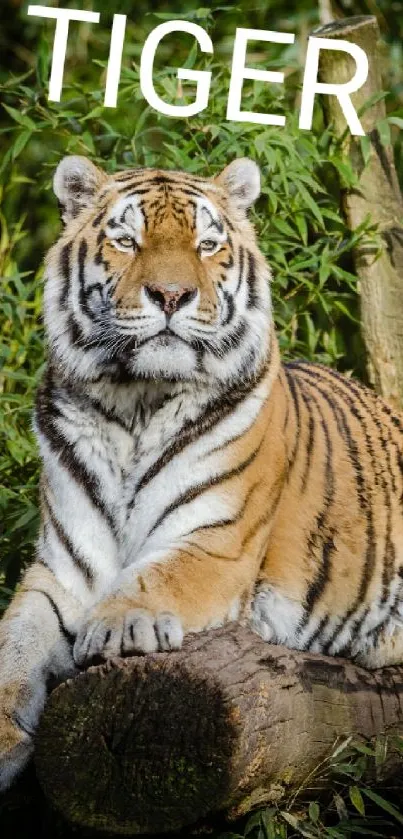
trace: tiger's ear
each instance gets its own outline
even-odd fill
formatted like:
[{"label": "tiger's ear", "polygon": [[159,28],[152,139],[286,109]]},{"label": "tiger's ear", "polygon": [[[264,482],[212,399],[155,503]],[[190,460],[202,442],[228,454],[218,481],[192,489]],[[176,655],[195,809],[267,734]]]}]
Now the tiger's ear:
[{"label": "tiger's ear", "polygon": [[107,179],[107,175],[86,158],[81,156],[67,156],[62,159],[55,172],[53,182],[54,192],[59,202],[63,221],[66,223],[77,216],[83,208],[87,208],[95,204],[96,195],[102,185]]},{"label": "tiger's ear", "polygon": [[233,161],[217,176],[216,182],[225,189],[234,205],[238,208],[246,211],[254,202],[260,194],[260,172],[259,168],[255,162],[248,158],[241,158]]}]

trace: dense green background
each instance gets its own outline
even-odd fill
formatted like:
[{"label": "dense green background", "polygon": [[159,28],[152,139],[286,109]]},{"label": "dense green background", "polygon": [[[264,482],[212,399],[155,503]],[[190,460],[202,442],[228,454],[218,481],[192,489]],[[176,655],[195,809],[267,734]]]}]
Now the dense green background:
[{"label": "dense green background", "polygon": [[[15,0],[3,0],[0,36],[0,184],[1,206],[0,266],[1,276],[0,414],[2,486],[0,496],[2,550],[0,569],[0,606],[5,605],[25,563],[32,557],[37,524],[38,457],[30,426],[34,392],[43,369],[44,347],[41,313],[43,255],[59,232],[58,212],[51,188],[52,171],[64,153],[85,154],[111,171],[123,166],[158,165],[213,175],[238,155],[254,157],[262,169],[262,194],[253,213],[262,248],[272,267],[275,317],[284,356],[317,359],[365,379],[365,353],[359,333],[357,283],[351,251],[360,237],[377,235],[369,218],[362,230],[348,231],[340,210],[341,190],[354,185],[354,176],[325,122],[320,103],[316,106],[312,132],[298,130],[298,111],[307,35],[320,22],[316,0],[264,0],[214,3],[206,9],[189,0],[174,3],[123,0],[88,2],[67,0],[47,4],[101,11],[100,25],[71,23],[62,102],[48,103],[47,89],[55,23],[26,16],[27,5]],[[138,64],[145,37],[160,21],[180,17],[197,22],[208,30],[215,47],[213,58],[200,55],[189,36],[173,35],[160,46],[156,63],[157,88],[169,101],[186,102],[193,90],[178,90],[175,67],[181,66],[213,70],[208,110],[188,120],[163,117],[150,109],[139,90]],[[249,53],[249,65],[286,72],[285,86],[244,83],[243,109],[286,114],[286,128],[231,122],[225,119],[233,40],[236,26],[295,32],[295,44],[286,48],[255,43]],[[376,13],[384,36],[383,61],[388,118],[378,127],[383,143],[392,136],[399,175],[403,184],[403,146],[399,130],[403,123],[403,1],[345,0],[338,6],[341,14]],[[128,13],[128,20],[118,109],[102,108],[112,14]],[[256,823],[251,826],[251,836],[282,836],[295,829],[283,820],[280,833]],[[311,813],[311,835],[346,836],[350,833],[317,833],[321,821],[316,811]]]}]

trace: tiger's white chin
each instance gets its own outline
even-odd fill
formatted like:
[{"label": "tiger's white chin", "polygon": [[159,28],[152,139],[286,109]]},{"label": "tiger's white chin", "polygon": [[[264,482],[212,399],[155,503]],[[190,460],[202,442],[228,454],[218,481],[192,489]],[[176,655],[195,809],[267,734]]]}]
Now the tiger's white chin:
[{"label": "tiger's white chin", "polygon": [[184,343],[164,335],[149,342],[143,347],[138,348],[133,355],[133,359],[129,359],[126,366],[132,369],[133,375],[139,375],[146,378],[177,379],[191,380],[195,378],[196,366],[197,359],[194,351],[191,347],[187,347]]}]

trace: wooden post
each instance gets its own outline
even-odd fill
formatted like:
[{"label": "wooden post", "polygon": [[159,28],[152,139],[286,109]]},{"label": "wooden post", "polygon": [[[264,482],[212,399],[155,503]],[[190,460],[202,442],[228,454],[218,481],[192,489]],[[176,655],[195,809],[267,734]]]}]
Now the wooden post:
[{"label": "wooden post", "polygon": [[[234,624],[187,638],[181,651],[115,660],[91,669],[57,688],[49,698],[37,736],[36,755],[37,775],[48,798],[69,820],[80,825],[122,834],[165,833],[194,823],[220,810],[232,818],[249,812],[254,806],[281,801],[302,786],[309,776],[311,787],[316,767],[331,756],[336,743],[345,740],[348,735],[366,739],[382,734],[403,734],[403,668],[392,667],[382,671],[369,672],[353,665],[350,661],[303,653],[267,644],[249,630]],[[385,774],[401,769],[401,757],[391,749]]]},{"label": "wooden post", "polygon": [[[384,100],[378,101],[360,115],[361,124],[370,140],[371,152],[369,162],[365,166],[359,138],[349,133],[344,115],[335,96],[324,96],[324,102],[329,121],[341,139],[346,131],[342,150],[350,159],[359,180],[359,188],[345,191],[343,199],[345,215],[349,226],[353,231],[369,216],[378,225],[383,241],[381,258],[375,259],[375,247],[363,244],[356,247],[355,254],[356,269],[360,282],[362,329],[367,350],[370,380],[377,390],[396,408],[403,409],[403,202],[394,165],[392,146],[382,146],[376,124],[386,116]],[[315,36],[345,40],[355,43],[366,52],[369,63],[368,81],[351,98],[358,113],[371,98],[382,91],[381,56],[378,45],[380,34],[376,18],[371,15],[335,21],[314,31]],[[322,50],[320,64],[320,82],[341,84],[351,79],[355,72],[355,62],[346,52]]]}]

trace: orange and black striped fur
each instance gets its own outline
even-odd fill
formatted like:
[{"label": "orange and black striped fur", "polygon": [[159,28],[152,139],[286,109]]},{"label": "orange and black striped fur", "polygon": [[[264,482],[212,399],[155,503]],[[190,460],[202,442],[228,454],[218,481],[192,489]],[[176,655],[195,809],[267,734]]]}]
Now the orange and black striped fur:
[{"label": "orange and black striped fur", "polygon": [[61,678],[95,658],[178,648],[185,632],[196,632],[235,619],[248,621],[265,640],[301,649],[350,656],[370,668],[403,661],[403,525],[402,418],[368,390],[330,370],[303,361],[282,366],[272,322],[268,268],[258,246],[246,211],[259,193],[259,172],[250,160],[233,161],[216,179],[205,179],[186,173],[141,169],[108,176],[82,157],[63,159],[53,182],[66,226],[46,262],[45,317],[49,351],[48,368],[36,401],[35,426],[43,462],[41,489],[42,522],[36,558],[0,625],[0,786],[6,787],[30,756],[32,739],[46,696],[48,674]]}]

